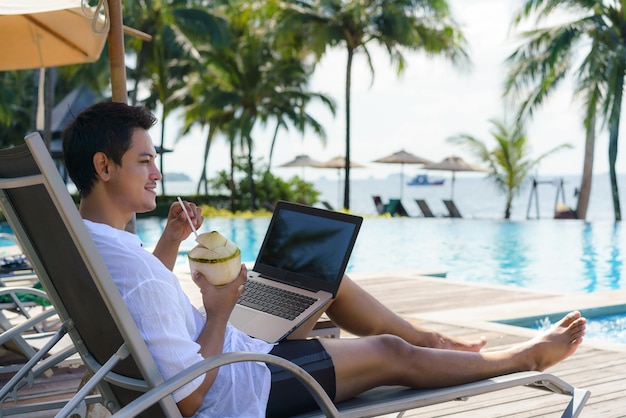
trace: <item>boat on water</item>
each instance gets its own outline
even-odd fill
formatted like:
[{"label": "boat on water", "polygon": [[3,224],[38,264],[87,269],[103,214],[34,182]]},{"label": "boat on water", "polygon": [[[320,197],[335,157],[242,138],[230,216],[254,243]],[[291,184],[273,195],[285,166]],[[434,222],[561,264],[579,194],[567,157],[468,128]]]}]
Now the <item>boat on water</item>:
[{"label": "boat on water", "polygon": [[440,178],[430,178],[425,174],[419,174],[407,182],[407,185],[412,186],[426,186],[443,185],[445,180],[446,179]]}]

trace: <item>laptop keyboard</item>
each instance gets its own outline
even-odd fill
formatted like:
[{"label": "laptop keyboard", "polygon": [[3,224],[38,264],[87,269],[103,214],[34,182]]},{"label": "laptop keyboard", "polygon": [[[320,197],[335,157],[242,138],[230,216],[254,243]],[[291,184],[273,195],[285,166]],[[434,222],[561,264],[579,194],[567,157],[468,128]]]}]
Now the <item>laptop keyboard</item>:
[{"label": "laptop keyboard", "polygon": [[245,291],[238,301],[239,304],[289,320],[293,320],[316,301],[317,299],[299,294],[291,291],[271,286],[251,280],[246,282],[245,287]]}]

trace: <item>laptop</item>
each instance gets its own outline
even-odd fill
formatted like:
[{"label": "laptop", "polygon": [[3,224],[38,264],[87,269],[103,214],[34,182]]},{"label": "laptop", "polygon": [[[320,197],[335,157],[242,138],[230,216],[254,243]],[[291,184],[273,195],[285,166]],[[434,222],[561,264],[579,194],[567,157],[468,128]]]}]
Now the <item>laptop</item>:
[{"label": "laptop", "polygon": [[273,343],[287,337],[309,319],[316,320],[330,300],[335,297],[344,274],[363,219],[357,216],[312,207],[280,200],[276,205],[268,228],[253,268],[249,272],[245,291],[236,304],[230,318],[231,324],[251,336]]}]

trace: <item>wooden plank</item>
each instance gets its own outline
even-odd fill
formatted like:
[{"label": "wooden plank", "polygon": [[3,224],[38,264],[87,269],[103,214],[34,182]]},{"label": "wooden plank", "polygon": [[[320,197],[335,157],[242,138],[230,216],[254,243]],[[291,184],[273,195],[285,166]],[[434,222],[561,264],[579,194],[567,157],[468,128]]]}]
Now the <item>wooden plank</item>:
[{"label": "wooden plank", "polygon": [[[380,274],[371,273],[353,276],[358,283],[392,309],[416,324],[451,335],[469,338],[485,335],[488,339],[486,350],[500,349],[527,339],[528,331],[515,327],[495,328],[478,321],[474,324],[461,326],[457,324],[433,319],[439,317],[435,313],[462,308],[462,312],[474,313],[477,308],[489,305],[506,309],[507,305],[513,303],[519,304],[545,301],[546,310],[552,305],[551,299],[562,295],[491,286],[455,283],[439,278],[421,277],[416,274],[403,272],[399,274],[385,272]],[[591,390],[592,395],[583,411],[582,417],[599,417],[608,418],[624,416],[626,408],[626,354],[626,346],[605,347],[601,344],[583,343],[575,355],[548,370],[573,385]],[[514,388],[471,398],[463,402],[450,402],[407,412],[405,417],[538,417],[560,417],[559,409],[568,401],[567,397],[529,388]],[[66,379],[65,383],[71,392],[71,384],[78,385],[82,376],[80,371],[64,376],[56,374],[42,386],[36,384],[29,393],[43,395],[56,379]],[[189,279],[188,274],[181,273],[181,280],[192,301],[200,299],[197,288]],[[612,304],[626,303],[615,298],[609,298]]]}]

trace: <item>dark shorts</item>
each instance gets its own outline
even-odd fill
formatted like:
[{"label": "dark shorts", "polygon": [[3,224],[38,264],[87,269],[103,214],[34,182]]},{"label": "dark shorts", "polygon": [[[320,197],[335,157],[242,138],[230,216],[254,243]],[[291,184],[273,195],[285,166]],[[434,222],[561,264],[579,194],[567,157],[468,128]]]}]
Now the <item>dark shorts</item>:
[{"label": "dark shorts", "polygon": [[[334,366],[330,357],[320,342],[316,339],[309,340],[286,340],[279,343],[271,350],[270,354],[286,359],[298,365],[312,375],[320,384],[329,396],[331,400],[335,398],[336,387]],[[291,373],[277,366],[269,365],[271,373],[271,387],[266,415],[268,417],[286,417],[316,409],[318,405],[303,384]]]}]

